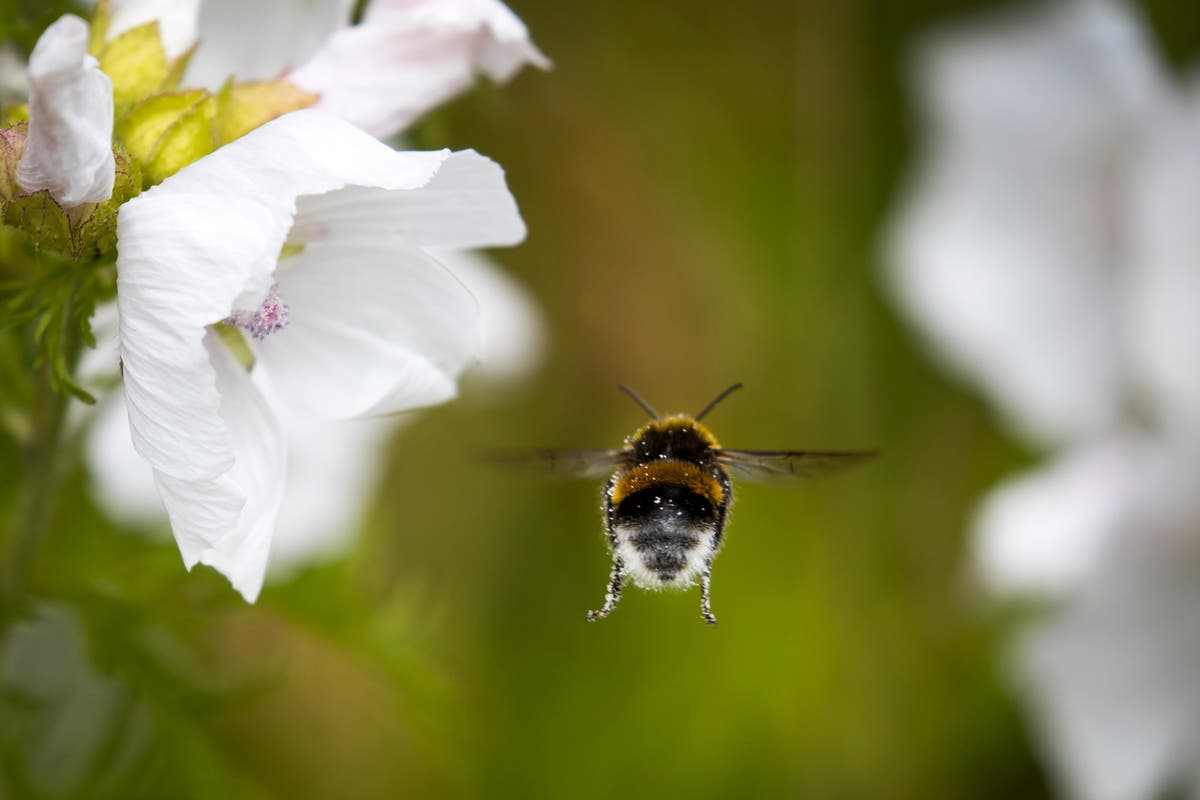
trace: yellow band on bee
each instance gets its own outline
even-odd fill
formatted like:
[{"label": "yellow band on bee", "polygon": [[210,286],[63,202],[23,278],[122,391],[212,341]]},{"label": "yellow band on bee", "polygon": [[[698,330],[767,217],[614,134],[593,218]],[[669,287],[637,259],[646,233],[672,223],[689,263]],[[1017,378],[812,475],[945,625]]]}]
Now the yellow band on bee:
[{"label": "yellow band on bee", "polygon": [[712,477],[704,473],[695,465],[687,462],[663,459],[650,462],[633,467],[619,478],[612,490],[610,498],[613,505],[618,505],[626,498],[640,491],[658,485],[682,486],[692,492],[704,496],[715,509],[724,502],[725,493],[720,483]]}]

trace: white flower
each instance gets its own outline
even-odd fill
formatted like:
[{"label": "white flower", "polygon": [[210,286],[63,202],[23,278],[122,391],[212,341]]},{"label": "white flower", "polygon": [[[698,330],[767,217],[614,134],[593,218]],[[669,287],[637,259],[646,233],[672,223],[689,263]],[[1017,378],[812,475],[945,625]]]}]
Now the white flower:
[{"label": "white flower", "polygon": [[925,154],[893,230],[889,276],[899,304],[954,370],[980,387],[1017,432],[1036,445],[1061,448],[1047,465],[1000,486],[983,502],[975,524],[976,561],[985,583],[997,593],[1032,594],[1053,601],[1052,611],[1018,642],[1013,667],[1056,778],[1070,796],[1095,800],[1140,800],[1177,786],[1200,793],[1200,691],[1192,677],[1200,671],[1200,619],[1195,615],[1200,562],[1200,322],[1195,308],[1200,292],[1200,90],[1182,91],[1167,80],[1135,17],[1122,5],[1104,0],[1073,0],[935,39],[923,54],[918,75],[929,120]]},{"label": "white flower", "polygon": [[27,98],[28,91],[27,68],[15,45],[10,42],[0,44],[0,104],[6,105],[13,103],[24,102]]},{"label": "white flower", "polygon": [[1125,327],[1116,304],[1127,275],[1127,181],[1145,134],[1168,95],[1139,27],[1119,5],[1101,0],[1077,0],[1038,7],[1032,14],[952,32],[930,42],[918,65],[919,99],[928,118],[923,154],[893,232],[890,279],[900,307],[953,369],[984,389],[1019,433],[1035,443],[1058,444],[1108,431],[1120,416],[1121,338]]},{"label": "white flower", "polygon": [[[359,524],[362,513],[381,477],[389,444],[413,416],[402,415],[336,422],[305,412],[281,398],[268,397],[283,431],[288,455],[285,488],[270,553],[268,576],[284,576],[298,567],[342,554]],[[470,372],[493,385],[512,381],[529,373],[541,355],[543,338],[539,313],[531,298],[511,278],[474,252],[440,251],[435,258],[464,283],[478,301],[483,332],[483,352],[478,368]],[[85,443],[94,499],[111,518],[123,524],[150,527],[167,524],[151,469],[133,448],[124,396],[120,392],[103,400]],[[87,374],[100,375],[116,370],[117,358],[115,309],[101,308],[92,323],[100,343],[89,353]],[[103,333],[112,327],[112,340]]]},{"label": "white flower", "polygon": [[111,80],[99,69],[97,60],[87,53],[88,24],[74,15],[65,15],[48,27],[39,39],[31,55],[27,75],[29,94],[29,126],[25,149],[16,171],[16,182],[27,193],[45,189],[64,208],[106,200],[111,196],[115,178],[115,162],[111,144],[114,110]]},{"label": "white flower", "polygon": [[[207,563],[222,571],[249,600],[258,594],[283,491],[286,456],[283,434],[258,382],[264,382],[279,399],[334,420],[388,413],[447,400],[455,394],[455,379],[479,352],[478,310],[468,290],[428,254],[427,249],[512,244],[523,238],[524,228],[498,166],[472,152],[397,153],[349,124],[311,110],[286,115],[207,156],[121,207],[118,225],[118,300],[125,392],[134,447],[149,462],[186,564]],[[251,375],[233,358],[212,326],[232,320],[249,335],[256,360]]]},{"label": "white flower", "polygon": [[377,0],[369,5],[362,24],[338,31],[314,56],[288,74],[288,79],[306,90],[320,94],[317,106],[351,121],[379,137],[388,137],[405,129],[426,112],[471,86],[477,70],[499,83],[506,82],[526,63],[548,69],[549,63],[532,43],[522,22],[499,0]]},{"label": "white flower", "polygon": [[319,96],[316,107],[343,117],[382,139],[401,132],[426,112],[470,87],[478,71],[499,83],[507,82],[525,63],[547,69],[549,62],[532,43],[525,25],[499,0],[372,0],[360,25],[349,26],[352,0],[259,0],[251,4],[237,0],[192,0],[178,5],[168,0],[116,0],[114,11],[114,32],[158,18],[171,56],[184,50],[198,39],[199,44],[190,62],[185,82],[217,88],[232,76],[240,80],[284,78]]}]

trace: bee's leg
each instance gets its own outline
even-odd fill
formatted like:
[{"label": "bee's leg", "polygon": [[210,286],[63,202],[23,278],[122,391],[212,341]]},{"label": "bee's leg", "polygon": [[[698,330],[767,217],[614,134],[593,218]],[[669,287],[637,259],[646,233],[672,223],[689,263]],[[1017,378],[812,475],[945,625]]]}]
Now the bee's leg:
[{"label": "bee's leg", "polygon": [[599,610],[589,611],[586,618],[589,622],[606,617],[613,611],[621,596],[624,574],[624,563],[619,557],[614,556],[612,571],[610,577],[603,607]]},{"label": "bee's leg", "polygon": [[717,621],[711,610],[710,590],[711,584],[712,560],[706,561],[705,566],[701,574],[701,610],[702,616],[705,622],[710,625],[716,625]]}]

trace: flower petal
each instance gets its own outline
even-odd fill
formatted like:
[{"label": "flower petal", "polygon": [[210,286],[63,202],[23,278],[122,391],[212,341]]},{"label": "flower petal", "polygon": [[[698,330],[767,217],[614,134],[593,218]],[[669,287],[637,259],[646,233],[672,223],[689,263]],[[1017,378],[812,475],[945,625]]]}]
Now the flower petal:
[{"label": "flower petal", "polygon": [[524,239],[526,230],[499,165],[470,149],[449,154],[407,153],[394,155],[428,158],[435,155],[444,160],[432,165],[429,179],[415,191],[391,192],[368,188],[354,188],[301,198],[290,242],[303,243],[334,235],[362,241],[375,240],[384,235],[401,239],[411,245],[425,249],[462,249],[516,244]]},{"label": "flower petal", "polygon": [[1120,5],[1100,1],[1050,5],[1004,26],[946,37],[924,52],[918,83],[931,117],[927,155],[902,205],[890,243],[890,280],[899,305],[925,333],[951,367],[982,387],[1021,434],[1037,442],[1062,443],[1107,430],[1116,420],[1120,405],[1118,284],[1115,276],[1122,262],[1123,189],[1132,144],[1146,115],[1163,103],[1167,92],[1137,24]]},{"label": "flower petal", "polygon": [[153,470],[133,447],[127,408],[123,393],[117,392],[100,402],[90,423],[90,429],[84,443],[89,475],[91,497],[109,519],[126,526],[151,527],[167,523],[166,513],[155,482]]},{"label": "flower petal", "polygon": [[210,357],[203,343],[206,327],[228,316],[238,295],[256,286],[267,288],[283,236],[281,220],[262,204],[241,196],[172,195],[161,190],[166,183],[124,204],[119,213],[118,301],[123,369],[133,438],[138,451],[160,472],[182,480],[212,480],[232,467],[233,459],[219,414],[220,399]]},{"label": "flower petal", "polygon": [[24,59],[12,42],[0,43],[0,105],[6,105],[23,102],[26,98],[28,93],[27,68]]},{"label": "flower petal", "polygon": [[249,3],[239,0],[204,0],[199,15],[199,36],[201,43],[189,64],[186,78],[190,85],[202,85],[215,90],[233,75],[240,81],[277,78],[287,69],[307,59],[337,30],[348,24],[355,0],[255,0]]},{"label": "flower petal", "polygon": [[115,161],[111,147],[114,112],[111,80],[99,68],[96,59],[87,54],[88,24],[78,17],[66,14],[45,30],[31,55],[28,73],[29,95],[29,131],[24,153],[16,171],[16,180],[23,190],[30,193],[45,189],[63,207],[68,208],[85,203],[105,201],[111,196],[115,178]]},{"label": "flower petal", "polygon": [[[389,441],[409,417],[383,417],[337,423],[310,415],[275,397],[256,371],[252,380],[276,418],[286,443],[287,460],[283,495],[271,543],[267,578],[278,579],[305,565],[339,555],[350,542],[381,475]],[[165,532],[168,519],[154,479],[154,474],[132,445],[124,395],[116,392],[101,403],[94,416],[84,445],[92,498],[110,519],[119,524],[144,528],[162,526]]]},{"label": "flower petal", "polygon": [[105,37],[111,40],[128,30],[150,22],[158,22],[160,35],[167,58],[174,59],[189,49],[196,42],[197,18],[202,0],[110,0],[111,15]]},{"label": "flower petal", "polygon": [[1128,287],[1131,308],[1128,322],[1136,373],[1153,413],[1165,428],[1178,434],[1200,435],[1200,316],[1196,311],[1196,298],[1200,297],[1200,271],[1197,258],[1200,248],[1200,154],[1200,91],[1194,90],[1191,99],[1156,120],[1152,137],[1143,150],[1133,194]]},{"label": "flower petal", "polygon": [[[232,196],[256,199],[279,216],[280,223],[271,230],[282,235],[292,223],[297,197],[320,194],[348,186],[411,190],[426,186],[452,154],[447,150],[427,152],[398,152],[337,117],[319,111],[301,110],[276,118],[183,169],[151,191],[159,194]],[[476,155],[476,159],[491,164],[488,160]]]},{"label": "flower petal", "polygon": [[1034,630],[1017,652],[1018,677],[1029,702],[1037,732],[1051,758],[1051,765],[1069,796],[1099,800],[1132,800],[1158,796],[1169,787],[1189,785],[1194,792],[1198,787],[1196,765],[1200,750],[1200,691],[1194,678],[1200,670],[1200,628],[1195,611],[1200,605],[1200,580],[1195,559],[1151,562],[1128,557],[1115,564],[1068,609]]},{"label": "flower petal", "polygon": [[474,296],[479,305],[483,335],[483,351],[477,374],[490,381],[504,382],[528,375],[540,361],[545,349],[543,315],[528,290],[492,261],[478,252],[439,250],[432,253]]},{"label": "flower petal", "polygon": [[256,344],[260,365],[280,396],[326,418],[343,419],[363,415],[391,413],[449,400],[456,394],[455,378],[478,357],[481,348],[478,307],[467,289],[430,256],[399,241],[373,242],[342,238],[311,244],[296,256],[288,258],[278,274],[279,295],[291,308],[288,328]]},{"label": "flower petal", "polygon": [[1111,557],[1115,540],[1134,511],[1139,495],[1139,475],[1144,465],[1144,445],[1131,439],[1104,442],[1074,451],[1047,466],[1004,483],[990,493],[981,506],[974,525],[975,559],[984,581],[994,592],[1064,595],[1091,578],[1106,558]]},{"label": "flower petal", "polygon": [[282,577],[302,566],[339,556],[352,541],[382,475],[389,447],[396,431],[408,423],[413,417],[396,416],[344,421],[331,421],[306,413],[295,404],[276,397],[268,390],[266,395],[272,407],[277,410],[288,444],[287,490],[272,543],[270,576]]},{"label": "flower petal", "polygon": [[220,402],[219,412],[233,460],[230,469],[211,480],[183,479],[155,470],[155,479],[187,568],[198,562],[210,565],[228,577],[233,586],[251,603],[256,599],[264,579],[276,519],[283,496],[286,453],[283,438],[277,422],[257,388],[215,333],[205,335],[205,346],[213,365]]},{"label": "flower petal", "polygon": [[379,137],[388,137],[405,129],[421,115],[471,86],[477,68],[499,83],[507,80],[527,62],[546,69],[550,64],[529,39],[525,26],[504,4],[494,0],[455,0],[451,2],[391,2],[377,0],[370,5],[363,24],[337,31],[315,55],[287,76],[301,88],[322,95],[317,107],[335,113]]}]

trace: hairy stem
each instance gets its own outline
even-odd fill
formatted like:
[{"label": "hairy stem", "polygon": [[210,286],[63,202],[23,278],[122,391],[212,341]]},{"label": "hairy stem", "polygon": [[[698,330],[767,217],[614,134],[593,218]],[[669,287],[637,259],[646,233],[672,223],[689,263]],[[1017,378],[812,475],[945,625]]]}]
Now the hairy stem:
[{"label": "hairy stem", "polygon": [[[53,363],[43,363],[37,370],[30,419],[30,434],[22,445],[22,483],[15,505],[10,535],[11,549],[7,572],[7,588],[13,595],[21,595],[26,591],[39,547],[49,529],[61,483],[63,468],[62,438],[69,397],[56,386]],[[55,323],[62,326],[60,331],[68,364],[75,365],[82,347],[82,340],[71,312],[75,298],[73,289],[66,293],[62,314]]]}]

